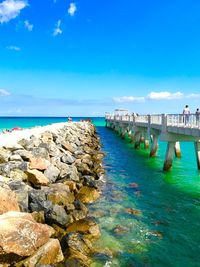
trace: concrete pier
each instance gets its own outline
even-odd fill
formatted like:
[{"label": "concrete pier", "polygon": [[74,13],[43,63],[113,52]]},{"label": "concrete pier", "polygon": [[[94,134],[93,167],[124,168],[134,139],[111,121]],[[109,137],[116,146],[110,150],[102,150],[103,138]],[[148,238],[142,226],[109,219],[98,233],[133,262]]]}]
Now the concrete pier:
[{"label": "concrete pier", "polygon": [[163,168],[164,171],[167,171],[171,169],[173,160],[174,152],[175,142],[168,142],[166,154]]},{"label": "concrete pier", "polygon": [[[195,150],[197,166],[200,171],[200,124],[196,124],[196,114],[189,114],[189,122],[191,123],[185,125],[182,114],[174,114],[166,115],[168,114],[148,115],[128,115],[126,110],[124,115],[115,114],[115,115],[110,114],[106,115],[106,125],[111,128],[118,132],[123,138],[127,133],[130,138],[130,142],[134,143],[134,147],[137,149],[141,148],[148,149],[149,147],[149,139],[151,142],[150,157],[155,157],[157,152],[158,146],[158,140],[168,142],[166,154],[164,162],[163,170],[168,171],[172,167],[172,163],[174,155],[174,153],[177,158],[181,158],[181,153],[180,142],[193,142]],[[144,146],[139,145],[142,143]]]}]

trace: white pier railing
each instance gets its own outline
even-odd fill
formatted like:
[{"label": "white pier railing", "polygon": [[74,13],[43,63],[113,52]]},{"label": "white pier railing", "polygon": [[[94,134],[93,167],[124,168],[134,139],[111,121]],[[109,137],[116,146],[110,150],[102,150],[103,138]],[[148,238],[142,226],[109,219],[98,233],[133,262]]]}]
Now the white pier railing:
[{"label": "white pier railing", "polygon": [[160,126],[165,123],[167,127],[168,126],[171,126],[189,128],[196,128],[200,129],[200,115],[192,114],[185,115],[181,114],[163,114],[143,115],[136,115],[138,116],[132,115],[119,115],[107,114],[106,116],[106,120],[111,121],[127,122],[138,123],[144,123],[152,125],[160,125]]}]

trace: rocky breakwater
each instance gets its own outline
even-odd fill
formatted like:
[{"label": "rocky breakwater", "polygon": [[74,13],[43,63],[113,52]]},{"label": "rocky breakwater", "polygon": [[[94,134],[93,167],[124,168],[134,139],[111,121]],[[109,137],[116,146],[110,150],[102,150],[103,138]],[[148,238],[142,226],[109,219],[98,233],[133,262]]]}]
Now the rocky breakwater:
[{"label": "rocky breakwater", "polygon": [[99,198],[100,194],[99,186],[103,173],[102,162],[103,154],[100,150],[100,142],[94,126],[88,122],[81,122],[79,123],[67,123],[58,127],[44,127],[44,131],[41,130],[39,134],[34,134],[34,127],[32,131],[32,135],[9,145],[5,145],[0,148],[0,266],[22,266],[26,267],[39,266],[90,266],[90,256],[92,253],[92,242],[100,236],[99,228],[94,219],[88,217],[88,211],[87,204],[93,202]]}]

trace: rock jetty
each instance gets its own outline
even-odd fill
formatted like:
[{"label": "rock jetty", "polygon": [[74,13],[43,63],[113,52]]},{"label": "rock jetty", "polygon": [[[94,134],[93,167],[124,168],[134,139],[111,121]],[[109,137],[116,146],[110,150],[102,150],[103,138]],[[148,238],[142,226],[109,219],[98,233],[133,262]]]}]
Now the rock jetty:
[{"label": "rock jetty", "polygon": [[90,266],[90,256],[92,252],[92,242],[100,236],[100,229],[93,218],[88,217],[88,211],[87,204],[96,201],[100,196],[99,186],[104,171],[102,167],[102,159],[104,155],[100,150],[100,142],[94,126],[89,122],[56,124],[4,135],[0,139],[0,266],[32,267],[37,266],[56,266],[60,267],[69,266]]}]

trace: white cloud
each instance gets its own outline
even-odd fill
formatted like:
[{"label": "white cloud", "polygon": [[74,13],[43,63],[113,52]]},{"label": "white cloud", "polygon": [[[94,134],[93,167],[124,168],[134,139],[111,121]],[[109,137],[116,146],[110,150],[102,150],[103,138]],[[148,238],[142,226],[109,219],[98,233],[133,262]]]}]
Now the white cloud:
[{"label": "white cloud", "polygon": [[75,12],[76,14],[77,8],[75,3],[70,3],[70,5],[68,9],[68,13],[70,16],[74,16]]},{"label": "white cloud", "polygon": [[53,36],[58,36],[56,35],[62,34],[61,25],[61,20],[58,20],[56,24],[55,28],[53,32]]},{"label": "white cloud", "polygon": [[186,98],[200,98],[200,94],[192,93],[188,95],[187,94]]},{"label": "white cloud", "polygon": [[10,46],[6,47],[8,50],[12,50],[18,52],[22,49],[21,48],[17,46]]},{"label": "white cloud", "polygon": [[0,22],[1,24],[7,22],[8,22],[12,19],[16,18],[20,13],[22,9],[26,7],[28,5],[26,1],[24,0],[6,0],[1,3],[0,4]]},{"label": "white cloud", "polygon": [[141,97],[127,96],[124,96],[120,97],[115,97],[113,98],[114,102],[119,103],[123,103],[138,102],[143,102],[145,101],[145,97]]},{"label": "white cloud", "polygon": [[32,24],[27,20],[24,21],[24,26],[28,31],[32,31],[34,26],[33,24]]},{"label": "white cloud", "polygon": [[0,96],[9,96],[10,95],[10,91],[9,93],[8,91],[4,89],[0,89]]},{"label": "white cloud", "polygon": [[184,94],[180,92],[173,93],[166,91],[163,91],[159,92],[150,92],[147,97],[147,99],[154,100],[166,100],[179,99],[184,97]]}]

